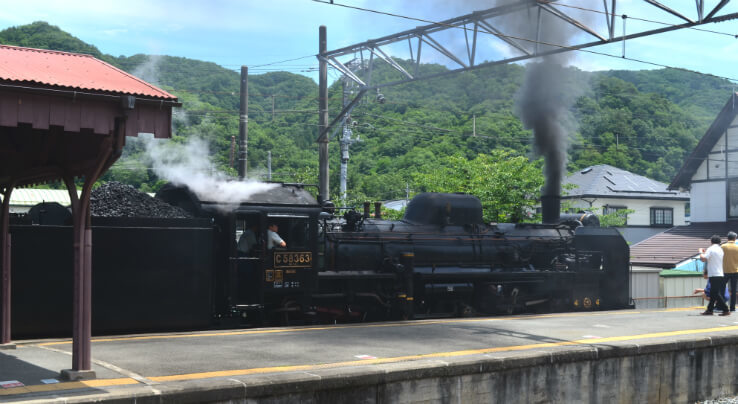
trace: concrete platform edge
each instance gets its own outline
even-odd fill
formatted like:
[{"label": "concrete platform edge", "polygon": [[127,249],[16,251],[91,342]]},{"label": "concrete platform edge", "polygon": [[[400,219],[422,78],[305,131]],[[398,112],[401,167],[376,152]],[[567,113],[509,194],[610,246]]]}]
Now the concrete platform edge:
[{"label": "concrete platform edge", "polygon": [[[241,400],[279,402],[308,401],[368,402],[458,400],[463,402],[502,401],[508,402],[575,401],[604,402],[616,397],[621,402],[685,402],[738,394],[738,381],[732,376],[738,373],[738,336],[685,338],[667,342],[609,345],[578,346],[546,352],[518,352],[515,356],[490,354],[430,359],[384,364],[226,378],[207,379],[111,389],[101,394],[55,393],[55,397],[64,397],[64,402],[159,403],[232,402]],[[722,369],[725,375],[705,378],[699,386],[691,382],[695,372],[704,372],[708,369]]]}]

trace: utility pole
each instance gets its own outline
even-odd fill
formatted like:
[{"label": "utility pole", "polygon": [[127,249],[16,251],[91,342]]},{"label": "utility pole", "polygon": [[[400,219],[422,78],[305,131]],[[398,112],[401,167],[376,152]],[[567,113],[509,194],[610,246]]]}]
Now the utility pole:
[{"label": "utility pole", "polygon": [[[343,129],[342,136],[340,140],[341,157],[340,178],[340,191],[342,200],[345,204],[347,197],[347,170],[349,158],[349,148],[351,144],[361,141],[357,135],[356,139],[352,139],[352,132],[351,128],[352,124],[351,115],[351,111],[350,109],[343,119]],[[342,81],[343,95],[343,105],[344,109],[348,105],[349,101],[347,96],[351,91],[347,84],[348,78],[344,76]]]},{"label": "utility pole", "polygon": [[476,116],[477,115],[473,114],[473,136],[476,137]]},{"label": "utility pole", "polygon": [[242,66],[241,71],[239,125],[239,142],[238,175],[240,180],[243,180],[247,174],[247,160],[248,138],[248,70],[247,66]]},{"label": "utility pole", "polygon": [[[319,198],[321,202],[330,200],[329,191],[329,170],[328,151],[329,139],[327,135],[318,140],[319,146]],[[319,121],[318,132],[322,133],[328,125],[328,108],[327,85],[327,63],[325,58],[320,58],[319,65]],[[322,57],[327,51],[327,33],[326,26],[322,25],[319,28],[319,53]]]},{"label": "utility pole", "polygon": [[273,94],[271,95],[272,101],[272,122],[274,122],[275,118],[275,95]]}]

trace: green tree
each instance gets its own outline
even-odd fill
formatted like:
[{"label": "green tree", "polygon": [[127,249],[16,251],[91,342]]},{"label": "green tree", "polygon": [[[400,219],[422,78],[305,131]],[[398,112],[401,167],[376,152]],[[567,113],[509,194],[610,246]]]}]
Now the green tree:
[{"label": "green tree", "polygon": [[624,227],[627,223],[627,215],[636,212],[631,209],[622,209],[608,214],[602,214],[599,218],[601,227]]},{"label": "green tree", "polygon": [[432,192],[462,192],[477,196],[482,202],[484,220],[490,222],[517,222],[529,217],[536,203],[536,198],[544,181],[541,169],[541,160],[530,162],[526,157],[513,155],[510,151],[493,150],[489,155],[481,154],[472,160],[459,156],[452,156],[441,159],[435,167],[425,167],[413,176],[415,184],[423,191]]}]

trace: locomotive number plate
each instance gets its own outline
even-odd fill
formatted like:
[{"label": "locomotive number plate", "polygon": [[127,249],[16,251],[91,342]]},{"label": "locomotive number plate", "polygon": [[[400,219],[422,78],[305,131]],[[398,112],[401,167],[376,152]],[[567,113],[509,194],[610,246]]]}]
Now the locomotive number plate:
[{"label": "locomotive number plate", "polygon": [[274,252],[274,268],[295,267],[312,267],[312,252]]}]

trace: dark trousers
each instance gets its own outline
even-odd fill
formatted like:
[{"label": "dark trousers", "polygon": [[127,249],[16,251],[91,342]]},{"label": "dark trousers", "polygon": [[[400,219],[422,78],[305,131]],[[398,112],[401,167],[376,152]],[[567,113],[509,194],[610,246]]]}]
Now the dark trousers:
[{"label": "dark trousers", "polygon": [[736,287],[738,283],[738,273],[726,273],[725,276],[730,288],[730,310],[735,312],[736,302]]},{"label": "dark trousers", "polygon": [[724,294],[726,283],[726,278],[721,276],[719,277],[709,277],[711,287],[710,294],[710,301],[707,308],[707,312],[712,312],[714,307],[717,305],[717,309],[724,311],[729,311],[729,307],[727,306],[725,301]]}]

